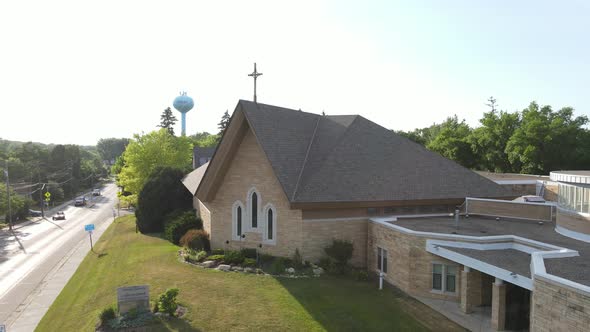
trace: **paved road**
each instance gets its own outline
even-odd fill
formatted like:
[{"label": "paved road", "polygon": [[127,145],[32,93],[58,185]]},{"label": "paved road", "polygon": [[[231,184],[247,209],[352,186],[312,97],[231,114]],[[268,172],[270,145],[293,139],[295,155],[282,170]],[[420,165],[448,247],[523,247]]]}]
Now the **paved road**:
[{"label": "paved road", "polygon": [[[75,207],[71,204],[63,208],[67,220],[54,221],[50,218],[14,227],[14,234],[5,229],[0,232],[0,325],[5,324],[10,332],[20,330],[25,331],[33,329],[66,283],[90,248],[88,234],[84,230],[84,224],[95,224],[97,231],[93,236],[94,241],[113,220],[113,216],[116,199],[117,187],[113,184],[108,184],[102,190],[102,196],[97,197],[86,207]],[[27,323],[26,327],[21,326],[23,321]]]}]

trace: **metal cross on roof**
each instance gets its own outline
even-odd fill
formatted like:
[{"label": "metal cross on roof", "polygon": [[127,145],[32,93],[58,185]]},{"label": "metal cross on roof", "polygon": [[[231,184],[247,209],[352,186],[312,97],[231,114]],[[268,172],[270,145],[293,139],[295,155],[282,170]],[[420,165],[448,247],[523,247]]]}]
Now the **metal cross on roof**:
[{"label": "metal cross on roof", "polygon": [[256,85],[257,77],[263,75],[262,73],[257,72],[256,65],[256,63],[254,63],[254,69],[253,73],[247,75],[254,78],[254,101],[256,104],[257,100],[256,89]]}]

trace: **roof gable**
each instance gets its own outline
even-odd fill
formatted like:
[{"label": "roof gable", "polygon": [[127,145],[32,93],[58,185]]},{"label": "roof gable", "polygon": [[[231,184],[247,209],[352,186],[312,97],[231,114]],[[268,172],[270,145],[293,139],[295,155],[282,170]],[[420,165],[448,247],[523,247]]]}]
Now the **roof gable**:
[{"label": "roof gable", "polygon": [[216,188],[245,132],[250,128],[269,161],[278,180],[291,203],[356,202],[461,199],[468,197],[507,197],[511,196],[501,186],[409,140],[358,115],[325,116],[241,100],[235,110],[229,125],[197,191],[206,200],[214,198]]}]

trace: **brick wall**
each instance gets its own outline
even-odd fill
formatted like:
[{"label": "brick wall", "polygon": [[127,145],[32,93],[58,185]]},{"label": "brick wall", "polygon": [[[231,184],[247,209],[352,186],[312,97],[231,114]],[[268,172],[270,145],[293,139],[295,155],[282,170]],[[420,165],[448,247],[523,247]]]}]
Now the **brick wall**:
[{"label": "brick wall", "polygon": [[[249,130],[244,137],[232,160],[214,199],[202,204],[211,212],[209,224],[212,248],[236,249],[248,247],[254,248],[261,244],[263,227],[267,224],[262,212],[267,203],[272,203],[276,210],[276,245],[263,244],[262,252],[278,256],[292,256],[296,248],[302,250],[302,224],[301,210],[291,210],[287,199],[262,149],[257,143],[254,134]],[[249,221],[247,210],[247,199],[248,192],[253,186],[257,189],[259,196],[259,214],[258,223],[260,232],[245,232],[246,236],[244,241],[232,241],[232,205],[239,199],[244,206],[243,217],[244,230]]]},{"label": "brick wall", "polygon": [[368,220],[350,220],[348,221],[342,220],[340,221],[327,221],[303,222],[303,254],[309,261],[316,262],[321,258],[326,256],[324,248],[332,243],[333,239],[347,240],[353,242],[353,256],[351,260],[351,264],[358,267],[366,267],[367,235]]},{"label": "brick wall", "polygon": [[[426,238],[409,235],[369,221],[368,228],[368,247],[367,258],[368,270],[371,272],[377,272],[377,247],[380,247],[388,251],[388,270],[385,280],[390,283],[398,287],[407,293],[414,296],[421,296],[459,302],[461,294],[461,272],[462,266],[443,258],[429,253],[425,250],[426,246]],[[433,262],[458,266],[456,289],[456,294],[443,294],[432,291],[432,264]]]},{"label": "brick wall", "polygon": [[576,332],[580,332],[587,331],[590,326],[590,295],[568,288],[560,286],[550,282],[536,278],[534,282],[534,291],[532,297],[530,330],[537,332],[561,331]]}]

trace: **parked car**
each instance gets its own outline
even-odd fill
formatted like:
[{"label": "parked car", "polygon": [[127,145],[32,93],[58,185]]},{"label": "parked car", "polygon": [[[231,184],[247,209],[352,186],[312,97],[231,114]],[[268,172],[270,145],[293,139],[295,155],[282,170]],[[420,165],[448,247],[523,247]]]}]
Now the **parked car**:
[{"label": "parked car", "polygon": [[82,206],[86,205],[86,198],[83,196],[81,197],[76,198],[74,202],[74,206]]},{"label": "parked car", "polygon": [[93,189],[92,194],[94,196],[100,196],[101,194],[100,189]]},{"label": "parked car", "polygon": [[59,211],[51,218],[54,220],[64,220],[66,219],[65,214],[63,211]]},{"label": "parked car", "polygon": [[29,212],[30,216],[34,217],[38,217],[42,216],[42,212],[41,211],[29,209]]}]

